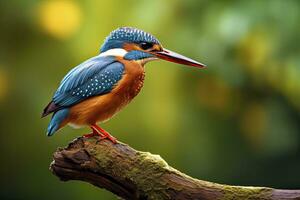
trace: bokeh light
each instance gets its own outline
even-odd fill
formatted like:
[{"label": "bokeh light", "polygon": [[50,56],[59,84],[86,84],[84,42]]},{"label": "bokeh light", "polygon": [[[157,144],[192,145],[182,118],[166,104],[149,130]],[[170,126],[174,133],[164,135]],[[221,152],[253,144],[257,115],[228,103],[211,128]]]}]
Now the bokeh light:
[{"label": "bokeh light", "polygon": [[9,89],[8,86],[9,88],[8,77],[7,72],[3,69],[2,69],[0,65],[0,102],[3,101],[8,94]]},{"label": "bokeh light", "polygon": [[47,0],[45,1],[41,1],[37,8],[37,18],[38,22],[43,30],[54,37],[61,39],[67,38],[73,35],[77,31],[81,24],[82,20],[82,15],[81,10],[76,1],[70,0]]}]

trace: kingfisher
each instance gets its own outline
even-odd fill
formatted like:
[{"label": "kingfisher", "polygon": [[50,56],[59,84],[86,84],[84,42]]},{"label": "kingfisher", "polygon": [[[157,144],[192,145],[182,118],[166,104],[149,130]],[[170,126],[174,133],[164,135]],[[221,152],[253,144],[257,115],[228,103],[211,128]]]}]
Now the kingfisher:
[{"label": "kingfisher", "polygon": [[97,125],[110,119],[130,102],[140,91],[143,85],[145,74],[145,64],[151,61],[161,59],[180,64],[202,68],[206,67],[205,65],[196,61],[164,48],[156,37],[144,31],[130,27],[122,27],[113,31],[106,37],[98,55],[87,60],[69,71],[60,83],[49,104],[44,108],[42,118],[52,113],[53,114],[47,130],[47,135],[51,136],[56,132],[67,124],[76,128],[87,126],[91,128],[92,132],[83,136],[86,137],[100,136],[99,139],[107,139],[117,144],[117,139],[108,133],[108,132]]}]

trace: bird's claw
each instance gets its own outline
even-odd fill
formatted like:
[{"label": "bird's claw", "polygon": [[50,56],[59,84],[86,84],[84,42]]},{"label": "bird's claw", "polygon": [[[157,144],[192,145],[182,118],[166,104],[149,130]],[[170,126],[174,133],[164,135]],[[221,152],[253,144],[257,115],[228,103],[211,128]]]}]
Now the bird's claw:
[{"label": "bird's claw", "polygon": [[117,142],[116,138],[110,135],[103,135],[105,136],[100,136],[100,140],[104,139],[108,139],[109,140],[113,143],[116,144]]},{"label": "bird's claw", "polygon": [[102,140],[107,139],[114,143],[115,145],[117,142],[116,138],[110,135],[105,135],[101,134],[103,135],[91,133],[89,134],[82,135],[84,136],[82,137],[89,138],[94,136],[98,136],[100,137],[99,140]]},{"label": "bird's claw", "polygon": [[103,133],[99,131],[103,131],[102,130],[98,130],[96,127],[92,127],[93,132],[88,134],[84,134],[83,137],[88,138],[95,136],[99,136],[100,138],[99,140],[107,139],[114,143],[115,145],[117,142],[117,141],[115,137],[111,136],[108,132],[104,131],[103,132]]}]

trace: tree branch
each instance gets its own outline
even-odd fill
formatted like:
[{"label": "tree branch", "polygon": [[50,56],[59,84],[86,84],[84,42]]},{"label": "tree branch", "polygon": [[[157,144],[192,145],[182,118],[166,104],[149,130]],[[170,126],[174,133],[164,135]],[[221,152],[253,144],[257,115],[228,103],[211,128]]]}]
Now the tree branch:
[{"label": "tree branch", "polygon": [[65,148],[58,149],[54,154],[54,159],[50,167],[51,171],[63,181],[74,180],[79,180],[88,182],[100,188],[104,188],[125,199],[158,200],[178,199],[183,200],[190,199],[213,200],[217,199],[228,200],[240,200],[244,199],[263,200],[285,200],[300,199],[300,190],[281,190],[263,187],[248,187],[223,185],[195,179],[186,175],[171,167],[158,155],[154,155],[147,152],[143,152],[137,151],[127,145],[122,143],[114,144],[107,140],[98,141],[97,138],[78,138],[72,142]]}]

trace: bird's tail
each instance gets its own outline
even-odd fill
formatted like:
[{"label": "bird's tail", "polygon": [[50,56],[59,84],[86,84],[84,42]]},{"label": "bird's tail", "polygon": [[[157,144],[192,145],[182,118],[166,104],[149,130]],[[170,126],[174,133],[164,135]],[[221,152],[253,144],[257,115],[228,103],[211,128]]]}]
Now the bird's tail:
[{"label": "bird's tail", "polygon": [[47,136],[51,136],[59,129],[61,124],[68,115],[69,113],[69,109],[67,108],[60,110],[54,113],[48,126],[47,132]]}]

